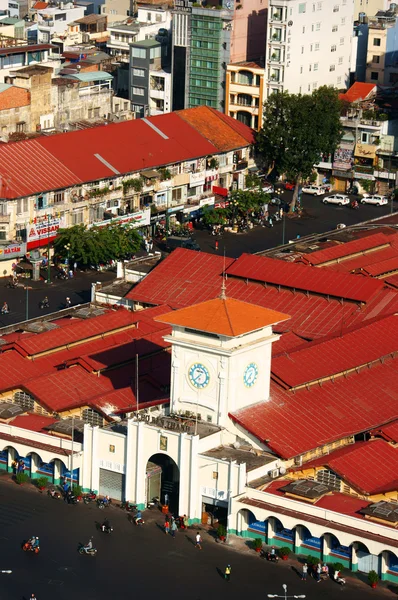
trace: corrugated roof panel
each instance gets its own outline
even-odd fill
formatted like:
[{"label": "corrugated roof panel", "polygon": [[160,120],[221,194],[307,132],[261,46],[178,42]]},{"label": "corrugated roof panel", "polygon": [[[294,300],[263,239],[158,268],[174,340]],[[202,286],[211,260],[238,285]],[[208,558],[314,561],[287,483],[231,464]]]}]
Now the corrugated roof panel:
[{"label": "corrugated roof panel", "polygon": [[382,233],[377,233],[366,237],[339,244],[307,254],[303,254],[303,258],[310,264],[315,265],[320,265],[323,263],[345,257],[374,248],[388,244],[389,240],[387,236]]},{"label": "corrugated roof panel", "polygon": [[345,333],[341,336],[331,338],[327,340],[309,344],[305,347],[273,358],[272,365],[272,375],[289,387],[299,386],[344,372],[379,359],[388,355],[398,350],[398,315],[393,315]]},{"label": "corrugated roof panel", "polygon": [[367,302],[383,287],[383,283],[365,278],[350,275],[331,272],[326,269],[315,269],[311,267],[270,258],[248,254],[244,254],[226,269],[227,275],[310,292],[354,301]]},{"label": "corrugated roof panel", "polygon": [[397,256],[386,259],[363,268],[363,271],[373,277],[377,277],[381,275],[398,271],[398,252]]},{"label": "corrugated roof panel", "polygon": [[293,393],[282,389],[275,383],[271,383],[271,395],[269,401],[261,402],[232,414],[232,418],[260,440],[267,440],[267,445],[283,458],[291,458],[309,450],[356,433],[372,429],[389,420],[396,418],[398,390],[398,359],[388,361],[383,364],[361,370],[359,374],[352,374],[326,383],[321,387],[304,388]]}]

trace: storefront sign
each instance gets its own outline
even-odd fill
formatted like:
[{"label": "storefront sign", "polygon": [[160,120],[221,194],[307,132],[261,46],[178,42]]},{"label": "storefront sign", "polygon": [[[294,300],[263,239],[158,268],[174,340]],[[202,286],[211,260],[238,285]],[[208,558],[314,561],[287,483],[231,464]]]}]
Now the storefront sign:
[{"label": "storefront sign", "polygon": [[353,157],[354,143],[346,143],[342,142],[336,150],[334,154],[333,169],[346,170],[350,169],[353,161]]},{"label": "storefront sign", "polygon": [[101,227],[111,225],[126,225],[128,224],[134,227],[148,226],[150,223],[150,208],[140,211],[123,216],[113,218],[108,220],[95,223],[88,226],[90,227]]},{"label": "storefront sign", "polygon": [[308,535],[304,535],[303,537],[302,544],[309,546],[318,550],[320,550],[321,546],[321,539],[317,537],[315,537]]},{"label": "storefront sign", "polygon": [[0,260],[5,260],[16,257],[20,257],[25,255],[27,250],[25,242],[21,244],[11,244],[7,246],[1,247],[0,245]]},{"label": "storefront sign", "polygon": [[156,215],[151,216],[150,221],[151,224],[156,223],[162,220],[165,220],[166,216],[165,213],[161,213]]},{"label": "storefront sign", "polygon": [[374,181],[375,179],[375,177],[373,175],[364,173],[358,172],[355,171],[355,178],[358,179],[369,180]]},{"label": "storefront sign", "polygon": [[179,212],[184,210],[184,205],[179,205],[177,206],[168,208],[167,211],[168,214]]},{"label": "storefront sign", "polygon": [[38,219],[36,223],[29,224],[27,228],[28,234],[28,249],[30,243],[39,241],[44,240],[48,241],[48,238],[52,239],[56,236],[59,229],[66,227],[66,223],[64,218],[53,218],[47,219],[47,218],[40,221]]},{"label": "storefront sign", "polygon": [[208,206],[214,205],[215,201],[215,197],[213,195],[212,197],[206,198],[201,199],[199,202],[199,207]]},{"label": "storefront sign", "polygon": [[203,170],[202,172],[190,173],[190,187],[194,187],[206,184],[205,183],[205,173]]},{"label": "storefront sign", "polygon": [[256,520],[254,516],[250,512],[249,514],[249,521],[248,525],[249,529],[257,532],[262,534],[263,535],[267,535],[268,529],[268,525],[267,521],[261,520],[263,521]]},{"label": "storefront sign", "polygon": [[345,171],[333,170],[332,172],[332,176],[339,178],[350,179],[352,176],[352,171]]}]

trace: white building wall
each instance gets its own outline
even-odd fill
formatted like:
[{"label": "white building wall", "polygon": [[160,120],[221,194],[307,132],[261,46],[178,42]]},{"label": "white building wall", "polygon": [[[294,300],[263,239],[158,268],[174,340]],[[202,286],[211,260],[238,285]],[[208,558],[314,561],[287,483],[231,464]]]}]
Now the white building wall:
[{"label": "white building wall", "polygon": [[287,0],[271,0],[269,9],[268,36],[266,52],[266,93],[267,97],[275,90],[306,94],[323,85],[329,85],[339,89],[347,87],[349,79],[353,30],[354,0],[323,0],[319,1]]}]

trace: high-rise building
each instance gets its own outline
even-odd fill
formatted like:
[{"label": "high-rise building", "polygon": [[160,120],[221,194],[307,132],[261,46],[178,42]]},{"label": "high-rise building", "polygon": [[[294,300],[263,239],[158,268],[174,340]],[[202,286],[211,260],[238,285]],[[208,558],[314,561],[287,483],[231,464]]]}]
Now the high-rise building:
[{"label": "high-rise building", "polygon": [[207,105],[222,111],[224,110],[224,103],[226,68],[230,58],[230,44],[232,24],[234,10],[232,0],[225,0],[223,5],[203,7],[187,0],[177,0],[173,14],[172,51],[172,104],[173,110],[177,110],[202,105]]},{"label": "high-rise building", "polygon": [[368,38],[366,68],[366,82],[382,85],[396,85],[398,82],[398,66],[397,62],[398,54],[398,11],[392,10],[388,11],[379,11],[376,16],[368,19]]},{"label": "high-rise building", "polygon": [[353,32],[354,0],[326,0],[318,1],[288,0],[270,0],[268,15],[268,29],[266,53],[265,91],[266,97],[275,92],[287,91],[291,93],[309,93],[323,85],[329,85],[340,89],[349,87],[351,47]]}]

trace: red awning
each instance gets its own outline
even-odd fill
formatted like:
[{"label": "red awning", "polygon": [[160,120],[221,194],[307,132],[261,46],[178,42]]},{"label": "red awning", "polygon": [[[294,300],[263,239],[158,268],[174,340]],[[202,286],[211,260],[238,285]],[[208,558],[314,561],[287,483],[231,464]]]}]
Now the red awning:
[{"label": "red awning", "polygon": [[216,194],[226,197],[228,196],[228,189],[226,188],[216,186],[212,186],[212,191]]}]

